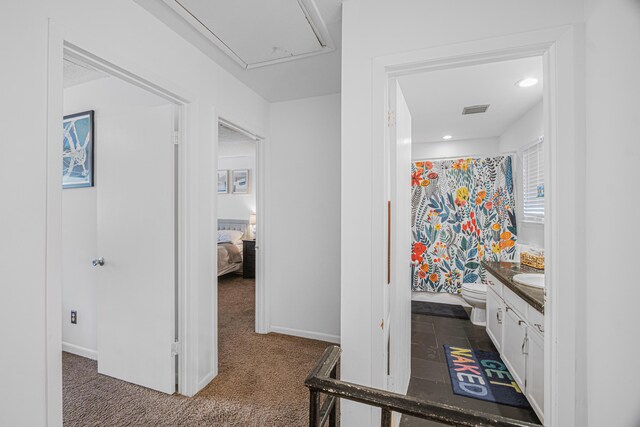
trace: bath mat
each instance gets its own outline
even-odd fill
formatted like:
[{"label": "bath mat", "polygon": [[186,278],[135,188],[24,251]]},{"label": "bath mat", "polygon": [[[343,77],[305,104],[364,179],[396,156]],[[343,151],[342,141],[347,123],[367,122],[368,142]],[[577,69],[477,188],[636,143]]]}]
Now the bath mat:
[{"label": "bath mat", "polygon": [[529,403],[511,375],[498,353],[464,348],[451,347],[444,344],[444,349],[454,394],[521,408],[530,408]]},{"label": "bath mat", "polygon": [[458,305],[447,304],[419,301],[412,301],[412,313],[453,318],[469,320],[469,316],[462,306]]}]

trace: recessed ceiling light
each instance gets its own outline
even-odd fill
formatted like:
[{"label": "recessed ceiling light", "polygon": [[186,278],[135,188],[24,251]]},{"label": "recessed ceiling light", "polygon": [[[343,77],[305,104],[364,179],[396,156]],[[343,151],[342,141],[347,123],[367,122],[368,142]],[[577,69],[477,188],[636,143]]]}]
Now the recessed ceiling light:
[{"label": "recessed ceiling light", "polygon": [[441,138],[444,140],[448,140],[452,139],[452,135],[446,135]]},{"label": "recessed ceiling light", "polygon": [[538,79],[531,77],[527,78],[526,78],[519,80],[516,84],[517,86],[523,88],[527,88],[535,85],[538,83]]}]

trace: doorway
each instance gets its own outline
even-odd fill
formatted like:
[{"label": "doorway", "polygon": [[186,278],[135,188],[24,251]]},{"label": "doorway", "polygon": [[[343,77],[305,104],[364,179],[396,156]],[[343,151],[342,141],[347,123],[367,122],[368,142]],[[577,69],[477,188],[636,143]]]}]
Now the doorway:
[{"label": "doorway", "polygon": [[[219,116],[218,123],[218,146],[216,162],[217,181],[216,190],[217,209],[214,220],[217,231],[216,271],[218,279],[239,276],[253,282],[255,303],[253,308],[254,312],[254,332],[263,334],[268,332],[268,309],[264,279],[264,251],[266,236],[264,216],[265,143],[264,138]],[[233,263],[233,255],[221,245],[226,239],[240,250],[239,263]]]},{"label": "doorway", "polygon": [[62,63],[63,109],[62,138],[59,153],[63,161],[60,175],[50,177],[50,186],[61,189],[61,277],[62,340],[63,414],[66,423],[83,422],[94,411],[91,389],[104,391],[104,401],[117,401],[123,390],[134,385],[172,395],[180,385],[178,310],[179,295],[178,278],[178,177],[180,108],[174,100],[132,82],[134,78],[124,79],[107,64],[73,46],[65,46]]},{"label": "doorway", "polygon": [[258,212],[257,204],[260,181],[258,174],[258,146],[261,142],[260,138],[224,121],[220,121],[218,125],[217,176],[216,202],[217,246],[217,352],[219,372],[224,374],[225,369],[233,370],[234,363],[251,351],[243,346],[256,330],[258,260],[259,241],[257,224]]},{"label": "doorway", "polygon": [[[570,91],[559,90],[560,83],[571,85],[560,76],[569,75],[575,60],[573,53],[579,40],[572,28],[554,28],[547,30],[528,33],[518,36],[476,42],[449,47],[447,53],[437,48],[379,58],[373,66],[374,96],[374,114],[388,122],[388,110],[390,91],[397,78],[423,72],[458,68],[465,66],[539,56],[543,58],[543,77],[545,82],[543,110],[545,127],[544,131],[546,147],[544,158],[548,167],[545,172],[545,201],[546,223],[544,235],[545,254],[550,267],[545,273],[546,286],[544,328],[547,332],[544,337],[544,392],[545,424],[560,425],[558,420],[572,417],[573,400],[571,396],[575,395],[571,380],[567,379],[562,387],[566,394],[557,392],[561,385],[557,377],[565,372],[560,367],[571,365],[576,351],[572,339],[558,340],[560,330],[572,330],[576,320],[572,315],[575,305],[571,296],[576,288],[576,280],[571,274],[574,263],[570,256],[575,247],[575,241],[568,237],[574,231],[569,231],[565,240],[557,234],[560,226],[575,231],[575,209],[560,196],[573,194],[572,184],[558,180],[558,165],[562,164],[562,175],[574,173],[578,167],[574,157],[574,150],[578,143],[574,131],[580,119],[567,111],[573,111],[576,106]],[[374,127],[374,140],[389,140],[380,127]],[[374,164],[384,165],[385,155],[379,151],[374,157]],[[380,200],[384,200],[384,186],[374,190]],[[409,341],[402,344],[406,354],[411,346]],[[378,249],[382,248],[385,240],[375,242]],[[563,310],[559,310],[559,300],[563,301]],[[378,216],[379,229],[383,229],[383,225]],[[392,329],[391,337],[399,337]],[[392,311],[399,301],[392,302]],[[379,348],[384,348],[384,343],[379,341]],[[564,145],[557,144],[561,138]],[[563,281],[559,287],[560,276]]]},{"label": "doorway", "polygon": [[[520,264],[520,253],[544,252],[544,162],[543,65],[542,56],[527,57],[417,73],[396,78],[406,106],[405,114],[411,117],[411,155],[406,186],[411,192],[411,265],[409,281],[412,290],[411,357],[411,379],[407,393],[415,397],[428,392],[437,401],[535,423],[544,420],[544,327],[544,290],[521,286],[510,279],[517,273],[544,275],[544,271]],[[500,360],[504,384],[518,385],[500,398],[486,398],[483,392],[500,394],[477,384],[477,395],[461,392],[467,385],[450,372],[449,363],[453,358],[450,348],[465,349],[481,358]],[[482,384],[496,384],[497,378],[477,379]],[[397,167],[407,171],[405,164]]]}]

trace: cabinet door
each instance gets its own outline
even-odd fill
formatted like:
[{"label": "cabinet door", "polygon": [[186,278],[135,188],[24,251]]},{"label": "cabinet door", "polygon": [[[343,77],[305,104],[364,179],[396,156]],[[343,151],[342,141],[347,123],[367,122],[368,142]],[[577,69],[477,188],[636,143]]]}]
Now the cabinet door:
[{"label": "cabinet door", "polygon": [[503,328],[502,357],[512,375],[522,390],[525,390],[524,382],[526,369],[526,359],[525,350],[527,330],[526,324],[523,319],[519,317],[513,309],[507,306],[505,309],[505,314],[503,318]]},{"label": "cabinet door", "polygon": [[487,333],[493,342],[498,351],[502,351],[502,347],[504,312],[504,302],[490,287],[487,292],[486,312],[487,316],[486,329]]},{"label": "cabinet door", "polygon": [[534,410],[541,420],[544,421],[543,417],[544,401],[544,337],[532,329],[529,329],[527,335],[527,344],[525,349],[527,353],[526,376],[526,389],[525,394]]}]

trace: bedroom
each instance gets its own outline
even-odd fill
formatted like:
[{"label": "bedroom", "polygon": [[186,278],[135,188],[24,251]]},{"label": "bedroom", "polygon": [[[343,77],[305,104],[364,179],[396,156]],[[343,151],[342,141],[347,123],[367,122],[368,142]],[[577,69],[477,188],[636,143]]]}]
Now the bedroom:
[{"label": "bedroom", "polygon": [[[263,230],[260,226],[265,204],[262,189],[264,162],[264,139],[240,127],[221,119],[218,126],[218,168],[216,177],[217,215],[217,286],[218,304],[217,338],[219,375],[199,394],[218,401],[227,401],[248,406],[255,405],[279,409],[287,424],[296,425],[306,418],[300,409],[306,406],[306,395],[302,380],[309,365],[328,343],[313,339],[285,335],[265,328],[264,319],[266,301],[264,275],[267,268],[262,244]],[[264,423],[268,424],[275,413],[261,416]],[[273,383],[278,383],[278,394],[273,394]]]}]

